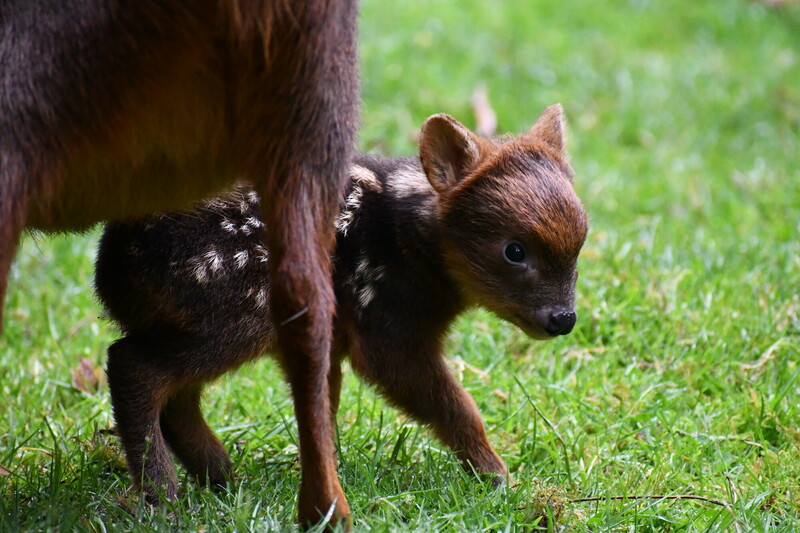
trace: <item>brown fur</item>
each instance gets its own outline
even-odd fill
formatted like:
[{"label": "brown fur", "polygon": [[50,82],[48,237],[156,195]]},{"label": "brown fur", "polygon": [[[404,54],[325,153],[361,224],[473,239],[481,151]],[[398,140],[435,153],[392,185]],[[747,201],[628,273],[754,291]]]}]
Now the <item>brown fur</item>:
[{"label": "brown fur", "polygon": [[[548,107],[530,133],[498,141],[480,139],[446,114],[428,118],[423,129],[420,147],[421,160],[356,157],[339,218],[334,275],[337,309],[332,363],[324,380],[308,379],[300,384],[307,390],[324,390],[331,401],[314,405],[307,416],[329,419],[338,410],[342,360],[348,356],[353,369],[396,405],[431,429],[469,468],[502,481],[507,468],[491,446],[474,401],[449,372],[444,360],[443,337],[456,316],[470,306],[481,305],[503,316],[537,339],[568,333],[574,324],[574,297],[577,257],[587,233],[586,214],[571,185],[572,171],[565,157],[561,106]],[[108,375],[115,415],[133,476],[154,502],[160,488],[172,499],[176,493],[176,477],[167,450],[168,445],[192,475],[213,485],[223,484],[232,476],[230,459],[201,416],[199,405],[201,387],[207,382],[267,352],[273,352],[291,380],[297,364],[291,353],[276,349],[274,325],[260,322],[266,292],[275,288],[257,233],[259,210],[255,196],[243,188],[200,205],[191,213],[176,213],[108,225],[97,256],[97,293],[125,335],[109,349]],[[323,456],[304,456],[304,467],[325,480]],[[527,252],[524,260],[514,263],[504,257],[509,242],[518,243]]]},{"label": "brown fur", "polygon": [[252,182],[265,202],[264,216],[272,229],[265,241],[272,255],[272,313],[280,346],[293,364],[287,369],[298,415],[303,479],[300,492],[299,520],[312,523],[336,501],[335,518],[344,519],[350,514],[336,477],[331,424],[318,410],[328,410],[326,385],[334,297],[330,277],[329,253],[334,243],[333,219],[355,132],[357,117],[356,1],[222,0],[121,1],[89,0],[40,1],[10,0],[0,6],[0,304],[4,297],[10,267],[21,232],[27,227],[50,231],[81,230],[101,220],[118,220],[185,206],[242,178]]}]

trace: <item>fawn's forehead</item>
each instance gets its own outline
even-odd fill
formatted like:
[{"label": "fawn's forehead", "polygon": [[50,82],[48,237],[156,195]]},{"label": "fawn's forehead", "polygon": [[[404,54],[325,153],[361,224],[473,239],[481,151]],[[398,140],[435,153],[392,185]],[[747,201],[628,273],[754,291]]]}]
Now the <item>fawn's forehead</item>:
[{"label": "fawn's forehead", "polygon": [[585,211],[571,184],[572,171],[565,159],[547,151],[520,145],[502,150],[478,169],[463,191],[473,190],[471,196],[480,201],[472,202],[474,210],[490,210],[493,218],[510,237],[525,240],[556,256],[565,257],[575,257],[584,243],[589,224]]}]

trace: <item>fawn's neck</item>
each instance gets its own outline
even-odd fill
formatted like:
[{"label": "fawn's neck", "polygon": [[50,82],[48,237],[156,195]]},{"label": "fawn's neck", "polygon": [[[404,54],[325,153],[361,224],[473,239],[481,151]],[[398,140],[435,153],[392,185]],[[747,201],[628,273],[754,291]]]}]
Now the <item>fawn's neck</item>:
[{"label": "fawn's neck", "polygon": [[394,315],[406,313],[422,317],[426,325],[443,330],[464,307],[463,300],[445,265],[440,243],[441,239],[437,214],[435,193],[426,178],[417,158],[396,159],[359,156],[355,161],[343,211],[338,220],[339,235],[337,244],[336,275],[342,300],[349,303],[359,315],[382,312],[381,306],[390,307]]}]

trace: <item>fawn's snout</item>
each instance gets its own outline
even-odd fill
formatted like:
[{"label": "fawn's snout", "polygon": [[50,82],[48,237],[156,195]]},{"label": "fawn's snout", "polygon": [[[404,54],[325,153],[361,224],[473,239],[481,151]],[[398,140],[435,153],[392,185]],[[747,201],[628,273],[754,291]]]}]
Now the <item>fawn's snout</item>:
[{"label": "fawn's snout", "polygon": [[567,311],[557,310],[559,311],[549,312],[548,315],[547,322],[544,328],[545,332],[552,337],[569,334],[575,326],[577,319],[577,314],[573,311]]}]

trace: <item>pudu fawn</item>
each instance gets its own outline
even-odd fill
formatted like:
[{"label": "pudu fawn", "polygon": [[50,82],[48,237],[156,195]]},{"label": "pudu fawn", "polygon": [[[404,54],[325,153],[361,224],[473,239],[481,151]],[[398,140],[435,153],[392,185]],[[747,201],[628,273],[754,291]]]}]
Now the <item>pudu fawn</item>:
[{"label": "pudu fawn", "polygon": [[[337,225],[334,284],[338,302],[328,387],[332,412],[337,411],[341,381],[340,362],[347,356],[354,370],[397,406],[435,432],[470,469],[504,479],[507,468],[490,444],[474,401],[450,373],[443,358],[443,337],[455,317],[469,306],[480,305],[509,320],[537,340],[569,333],[575,324],[576,262],[587,232],[587,216],[571,185],[573,174],[565,153],[561,105],[548,107],[529,132],[500,140],[483,140],[448,115],[432,115],[421,129],[420,158],[390,159],[362,155],[354,160]],[[267,266],[271,260],[260,238],[259,198],[251,189],[241,187],[224,196],[213,198],[191,212],[163,214],[128,223],[108,224],[97,257],[96,284],[100,298],[125,335],[110,347],[107,371],[115,417],[132,475],[152,502],[161,489],[168,498],[176,498],[176,476],[168,452],[169,447],[193,476],[206,483],[221,485],[232,477],[230,457],[204,421],[199,405],[203,384],[265,353],[272,353],[284,367],[291,366],[291,355],[276,350],[274,327],[261,321],[273,281]],[[310,406],[316,417],[331,417],[327,406]]]},{"label": "pudu fawn", "polygon": [[[231,186],[238,178],[250,181],[263,201],[262,215],[271,227],[264,244],[271,252],[272,292],[270,309],[278,344],[287,355],[286,371],[296,403],[303,471],[299,500],[299,519],[312,522],[335,501],[335,518],[346,519],[350,511],[337,480],[331,420],[316,413],[328,410],[327,378],[335,297],[329,265],[336,234],[330,222],[337,214],[339,196],[350,163],[359,105],[356,42],[357,0],[1,0],[0,5],[0,333],[2,329],[2,307],[10,267],[23,229],[30,228],[55,232],[84,229],[99,221],[128,219],[159,211],[181,209]],[[265,307],[256,319],[264,331],[273,329]]]}]

